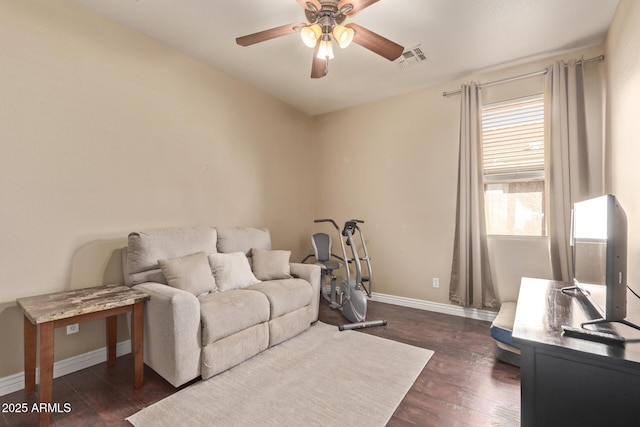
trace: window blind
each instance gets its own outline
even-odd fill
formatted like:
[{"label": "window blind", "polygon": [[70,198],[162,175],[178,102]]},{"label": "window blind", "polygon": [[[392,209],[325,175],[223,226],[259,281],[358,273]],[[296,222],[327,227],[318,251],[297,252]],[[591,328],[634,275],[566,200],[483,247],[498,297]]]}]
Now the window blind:
[{"label": "window blind", "polygon": [[488,181],[530,179],[544,179],[544,105],[543,94],[505,103],[491,104],[482,107],[483,168],[485,177]]}]

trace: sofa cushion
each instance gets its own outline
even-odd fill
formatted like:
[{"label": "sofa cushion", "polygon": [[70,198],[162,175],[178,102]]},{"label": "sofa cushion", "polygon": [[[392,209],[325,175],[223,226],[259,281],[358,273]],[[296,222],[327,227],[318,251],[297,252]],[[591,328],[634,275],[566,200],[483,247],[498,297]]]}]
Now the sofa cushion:
[{"label": "sofa cushion", "polygon": [[200,298],[200,312],[202,323],[202,346],[206,345],[255,325],[269,320],[269,302],[264,294],[255,291],[245,290],[229,290],[231,291],[213,293]]},{"label": "sofa cushion", "polygon": [[208,258],[211,270],[215,278],[216,283],[220,291],[226,291],[234,289],[243,288],[261,282],[254,276],[246,256],[239,251],[234,253],[221,253],[209,254]]},{"label": "sofa cushion", "polygon": [[285,314],[292,312],[311,303],[313,293],[311,286],[307,281],[300,279],[286,279],[282,280],[277,280],[265,281],[251,286],[247,289],[261,292],[268,298],[270,305],[271,315],[270,319],[274,319]]},{"label": "sofa cushion", "polygon": [[128,235],[127,264],[128,273],[132,275],[140,272],[159,268],[157,260],[162,259],[167,259],[179,257],[199,252],[212,253],[217,252],[217,234],[215,229],[210,227],[187,227],[183,228],[169,228],[140,232],[133,232]]},{"label": "sofa cushion", "polygon": [[519,348],[519,346],[513,342],[512,333],[515,320],[515,315],[517,307],[517,302],[503,302],[498,314],[492,323],[490,329],[491,336],[497,341],[504,343],[511,347]]},{"label": "sofa cushion", "polygon": [[252,250],[252,270],[257,279],[262,280],[266,280],[287,279],[292,277],[290,273],[290,259],[291,251],[279,250],[266,250],[254,248]]},{"label": "sofa cushion", "polygon": [[248,227],[233,227],[231,228],[217,227],[217,246],[218,252],[228,253],[237,252],[241,252],[248,256],[251,256],[251,249],[255,248],[267,250],[271,250],[271,239],[269,229],[260,229]]},{"label": "sofa cushion", "polygon": [[158,260],[158,262],[169,286],[187,291],[197,296],[209,293],[217,290],[216,284],[208,262],[207,254],[203,252],[199,252],[181,257],[168,259]]}]

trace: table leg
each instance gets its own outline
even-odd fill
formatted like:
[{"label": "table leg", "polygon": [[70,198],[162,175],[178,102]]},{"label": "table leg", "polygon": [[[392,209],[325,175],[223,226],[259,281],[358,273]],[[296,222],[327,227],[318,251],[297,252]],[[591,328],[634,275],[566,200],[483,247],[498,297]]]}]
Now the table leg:
[{"label": "table leg", "polygon": [[144,365],[143,350],[144,302],[140,302],[134,304],[131,316],[131,342],[134,361],[134,388],[139,388],[143,385],[144,379]]},{"label": "table leg", "polygon": [[[45,322],[40,325],[40,367],[39,398],[40,404],[52,404],[52,399],[53,363],[54,357],[54,322]],[[40,413],[40,426],[48,426],[51,421],[51,412],[45,410]]]},{"label": "table leg", "polygon": [[35,381],[37,350],[37,325],[31,323],[29,319],[24,315],[24,355],[25,377],[25,394],[29,395],[35,392]]},{"label": "table leg", "polygon": [[108,350],[107,366],[111,367],[116,364],[116,355],[117,333],[117,315],[106,317],[107,337],[107,352]]}]

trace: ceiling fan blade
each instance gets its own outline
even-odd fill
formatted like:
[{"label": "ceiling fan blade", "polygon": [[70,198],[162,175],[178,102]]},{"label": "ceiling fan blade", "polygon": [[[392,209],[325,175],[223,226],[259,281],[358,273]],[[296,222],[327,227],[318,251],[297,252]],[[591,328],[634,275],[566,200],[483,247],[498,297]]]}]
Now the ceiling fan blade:
[{"label": "ceiling fan blade", "polygon": [[301,30],[301,29],[307,25],[303,23],[296,23],[278,27],[248,35],[236,38],[236,44],[243,46],[247,46],[272,39],[290,34]]},{"label": "ceiling fan blade", "polygon": [[352,8],[344,14],[348,16],[351,16],[355,14],[380,0],[341,0],[338,5],[338,11],[342,10],[344,6],[351,5]]},{"label": "ceiling fan blade", "polygon": [[369,50],[382,56],[391,61],[395,60],[404,52],[404,47],[387,39],[363,27],[353,23],[350,23],[345,26],[351,28],[355,31],[353,42],[358,44]]},{"label": "ceiling fan blade", "polygon": [[312,8],[307,4],[309,3],[316,8],[316,11],[319,11],[321,8],[321,4],[317,1],[319,0],[297,0],[298,3],[306,10],[312,10]]},{"label": "ceiling fan blade", "polygon": [[317,57],[318,52],[320,43],[317,44],[314,50],[313,57],[311,73],[311,78],[319,78],[323,77],[327,74],[328,66],[328,59],[322,59]]}]

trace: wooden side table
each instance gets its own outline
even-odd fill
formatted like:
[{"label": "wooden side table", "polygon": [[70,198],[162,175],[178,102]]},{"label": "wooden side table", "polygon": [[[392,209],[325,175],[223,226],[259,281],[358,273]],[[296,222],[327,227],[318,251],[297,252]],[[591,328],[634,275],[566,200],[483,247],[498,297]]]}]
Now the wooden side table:
[{"label": "wooden side table", "polygon": [[[106,318],[106,327],[108,356],[107,361],[108,367],[116,364],[117,315],[131,312],[131,342],[134,361],[134,373],[133,384],[135,389],[143,386],[143,337],[144,303],[150,296],[125,286],[117,285],[109,285],[17,299],[18,305],[22,308],[24,316],[24,336],[25,394],[35,393],[35,382],[38,324],[40,329],[40,367],[39,396],[40,404],[53,404],[52,392],[54,350],[54,329],[60,327],[102,318]],[[51,421],[51,411],[40,411],[40,426],[48,426]]]}]

